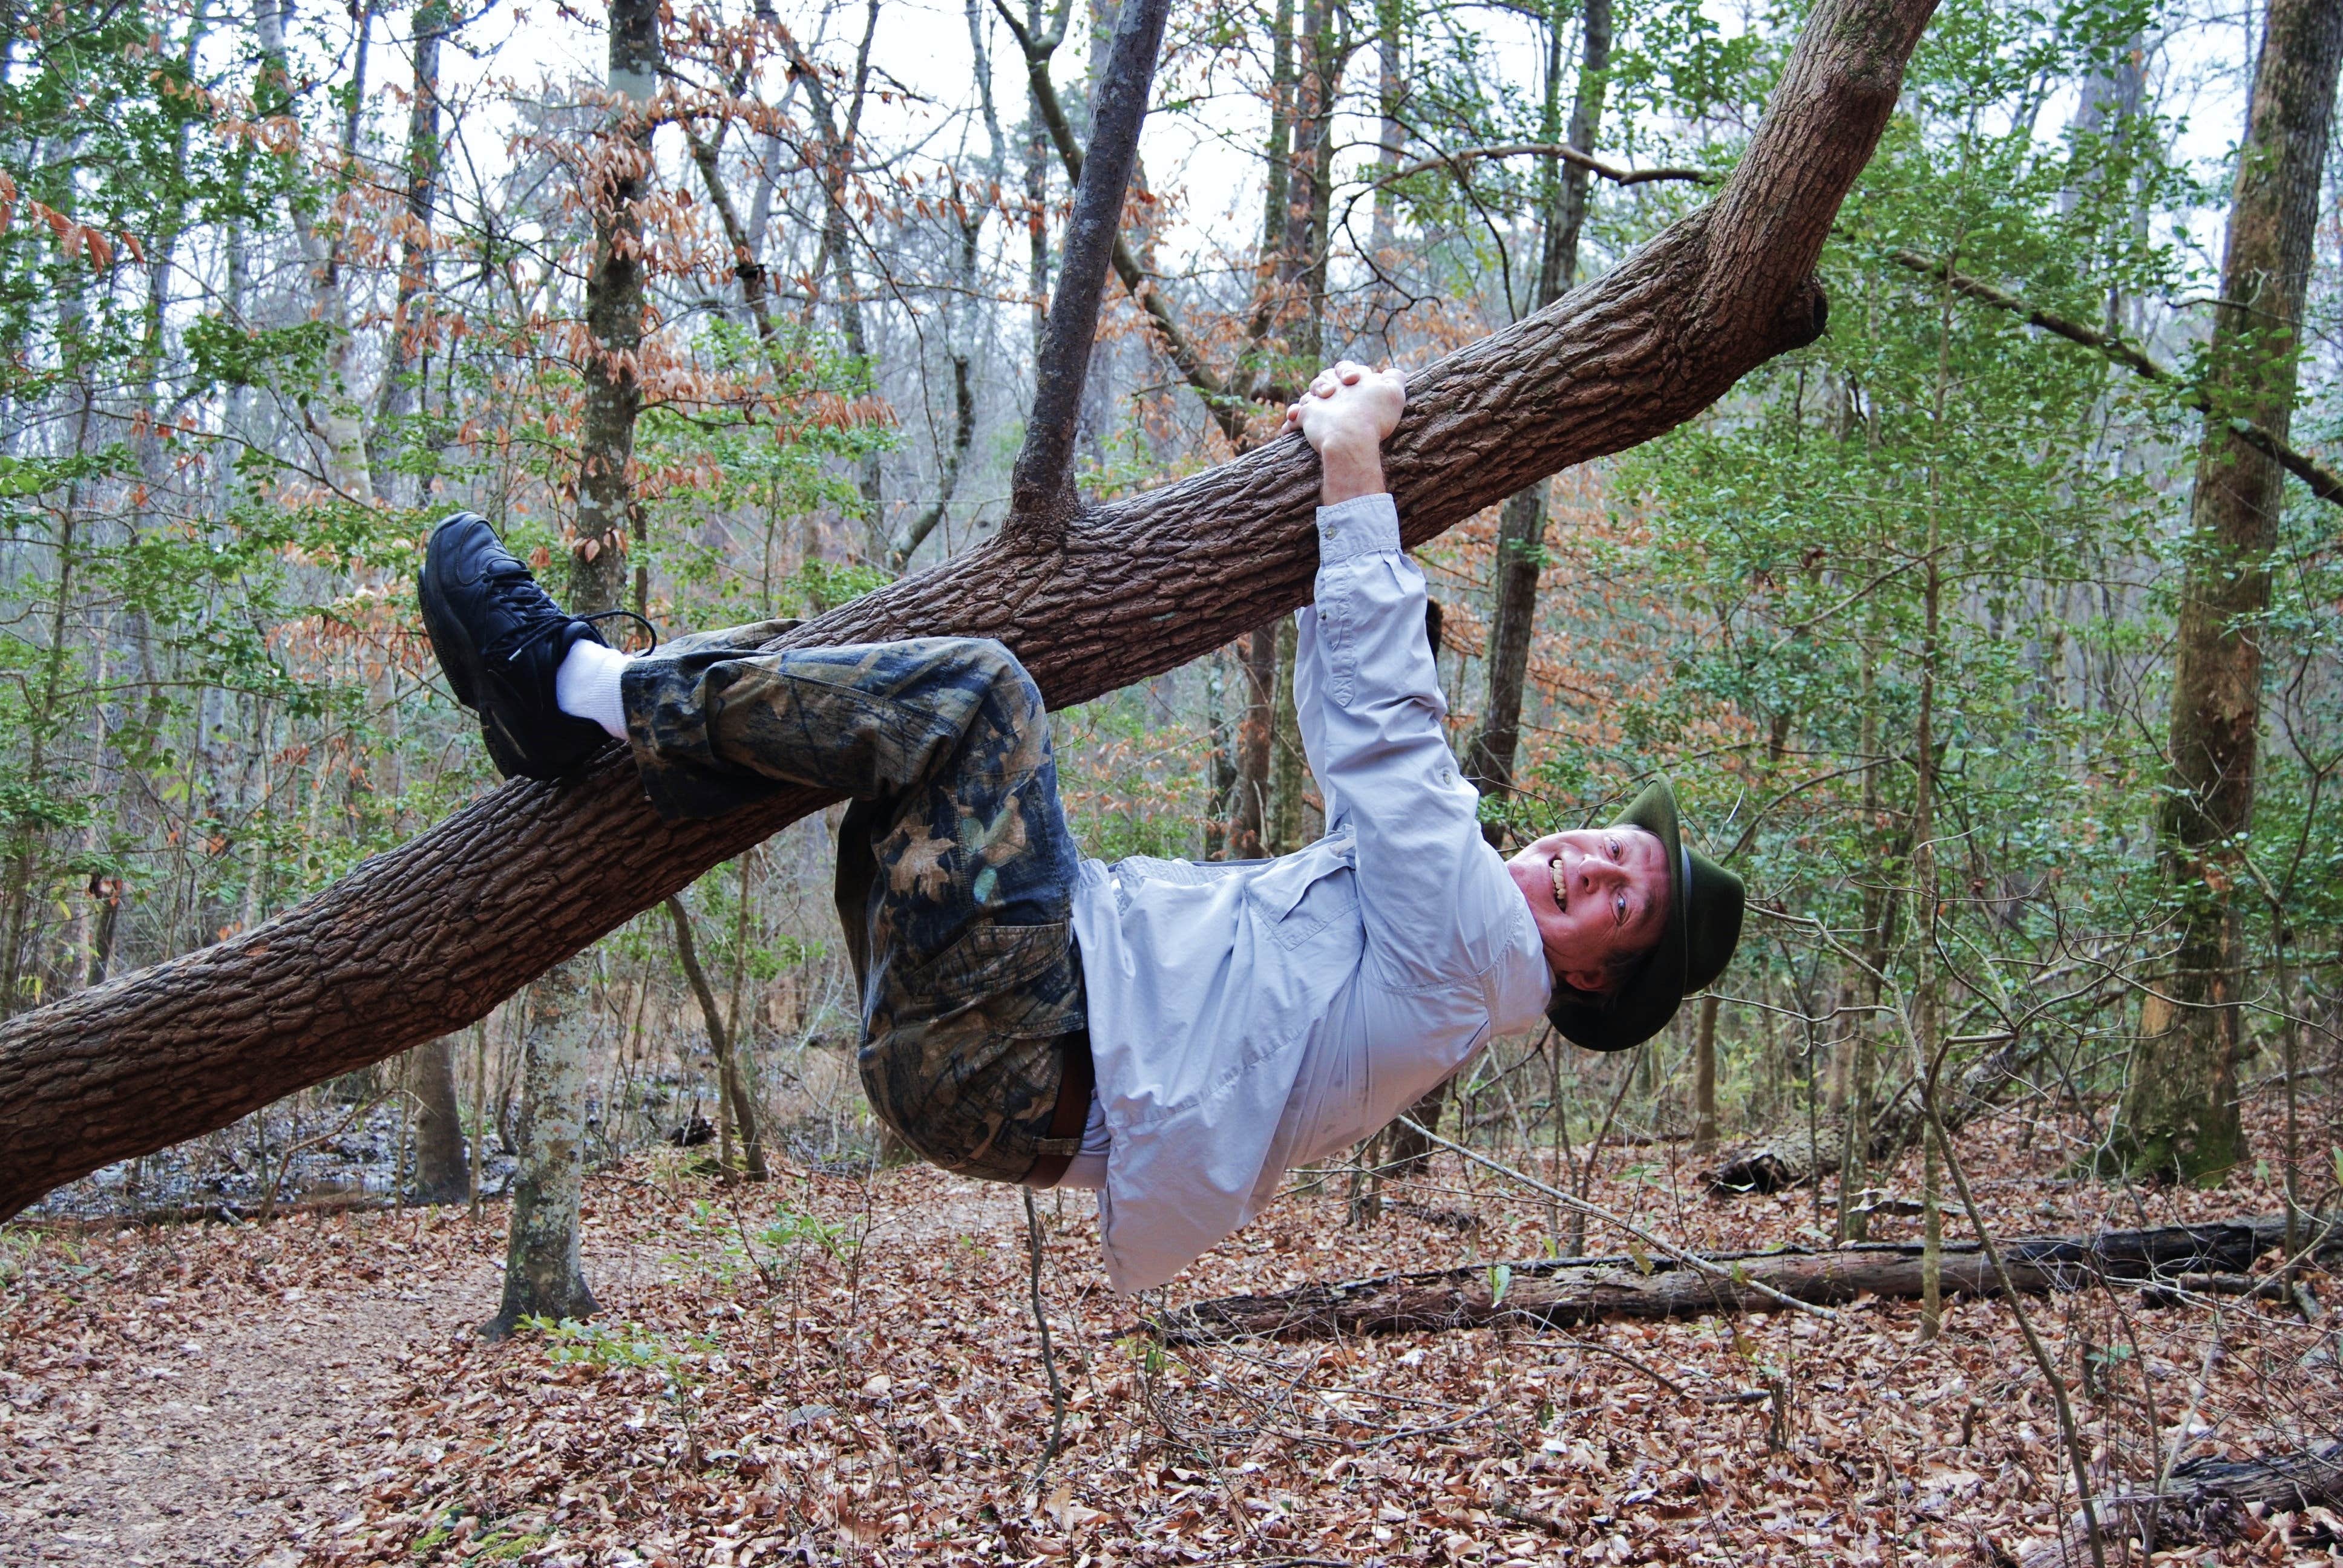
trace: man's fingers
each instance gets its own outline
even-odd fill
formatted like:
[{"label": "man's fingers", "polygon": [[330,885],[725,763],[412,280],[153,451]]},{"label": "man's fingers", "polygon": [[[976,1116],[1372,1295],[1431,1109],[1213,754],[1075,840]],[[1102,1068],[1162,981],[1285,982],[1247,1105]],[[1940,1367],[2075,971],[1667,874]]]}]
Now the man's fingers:
[{"label": "man's fingers", "polygon": [[1346,358],[1337,362],[1333,371],[1344,385],[1356,385],[1365,372],[1365,367],[1357,362]]}]

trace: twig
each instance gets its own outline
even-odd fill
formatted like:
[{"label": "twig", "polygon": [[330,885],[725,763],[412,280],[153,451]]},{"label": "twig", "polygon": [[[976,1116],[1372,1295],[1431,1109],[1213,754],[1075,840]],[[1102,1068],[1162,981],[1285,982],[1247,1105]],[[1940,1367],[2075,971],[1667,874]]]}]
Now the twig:
[{"label": "twig", "polygon": [[1021,1189],[1028,1226],[1031,1299],[1039,1332],[1041,1352],[1051,1394],[1052,1420],[1049,1440],[1034,1474],[1031,1488],[1038,1498],[1046,1472],[1060,1452],[1065,1412],[1064,1391],[1056,1368],[1041,1290],[1042,1241],[1041,1222],[1031,1187]]},{"label": "twig", "polygon": [[294,1143],[286,1149],[263,1194],[256,1216],[258,1221],[266,1222],[275,1214],[277,1196],[295,1158],[301,1152],[337,1137],[365,1113],[369,1113],[387,1096],[377,1095],[370,1099],[354,1101],[341,1120],[329,1129]]},{"label": "twig", "polygon": [[1567,1193],[1438,1135],[1404,1115],[1397,1120],[1436,1146],[1445,1149],[1544,1194],[1573,1211],[1601,1220],[1642,1241],[1680,1264],[1736,1286],[1743,1285],[1778,1304],[1834,1323],[1840,1320],[1837,1312],[1799,1300],[1753,1279],[1736,1277],[1734,1271],[1677,1247],[1600,1206]]},{"label": "twig", "polygon": [[1931,1094],[1923,1094],[1923,1106],[1930,1130],[1980,1245],[2001,1283],[2004,1295],[2051,1394],[2077,1485],[2094,1568],[2107,1568],[2103,1534],[2093,1503],[2087,1458],[2066,1386],[2019,1298],[2000,1251],[1975,1201],[1965,1169],[1954,1151]]},{"label": "twig", "polygon": [[1684,1397],[1693,1397],[1689,1390],[1658,1372],[1635,1357],[1593,1341],[1575,1341],[1577,1348],[1607,1356],[1624,1363],[1651,1379],[1674,1394]]},{"label": "twig", "polygon": [[1441,153],[1403,166],[1380,179],[1370,189],[1381,188],[1433,169],[1443,167],[1455,171],[1467,162],[1525,156],[1550,157],[1578,166],[1624,186],[1650,182],[1718,183],[1721,176],[1713,171],[1685,167],[1624,168],[1594,156],[1575,146],[1558,143],[1511,143],[1465,148]]}]

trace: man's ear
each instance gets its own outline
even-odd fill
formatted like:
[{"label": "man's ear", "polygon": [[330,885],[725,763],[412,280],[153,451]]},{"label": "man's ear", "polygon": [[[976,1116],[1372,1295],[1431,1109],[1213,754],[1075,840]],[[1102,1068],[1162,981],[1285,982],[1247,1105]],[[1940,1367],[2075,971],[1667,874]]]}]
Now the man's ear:
[{"label": "man's ear", "polygon": [[1578,991],[1592,996],[1604,996],[1610,989],[1610,976],[1603,969],[1581,969],[1557,971],[1557,978]]}]

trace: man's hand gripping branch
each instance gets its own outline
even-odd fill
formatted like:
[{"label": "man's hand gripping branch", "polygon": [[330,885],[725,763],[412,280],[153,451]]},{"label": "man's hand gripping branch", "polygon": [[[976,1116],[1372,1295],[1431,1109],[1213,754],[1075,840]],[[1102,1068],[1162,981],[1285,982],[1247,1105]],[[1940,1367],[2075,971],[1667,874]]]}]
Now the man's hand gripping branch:
[{"label": "man's hand gripping branch", "polygon": [[1330,506],[1386,489],[1380,455],[1381,443],[1395,427],[1406,404],[1405,380],[1397,369],[1375,370],[1346,358],[1315,376],[1301,399],[1286,409],[1282,429],[1299,429],[1320,457],[1322,465],[1322,503]]}]

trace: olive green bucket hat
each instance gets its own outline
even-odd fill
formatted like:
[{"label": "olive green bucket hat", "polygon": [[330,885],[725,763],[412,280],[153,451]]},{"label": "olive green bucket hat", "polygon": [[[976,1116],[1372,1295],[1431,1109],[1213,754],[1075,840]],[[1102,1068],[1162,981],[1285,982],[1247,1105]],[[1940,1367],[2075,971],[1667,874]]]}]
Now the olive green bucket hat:
[{"label": "olive green bucket hat", "polygon": [[1741,879],[1683,842],[1675,799],[1664,779],[1648,786],[1610,827],[1632,827],[1653,833],[1664,846],[1671,884],[1666,923],[1650,955],[1605,998],[1594,998],[1558,984],[1546,1014],[1558,1031],[1580,1047],[1604,1051],[1625,1050],[1645,1041],[1668,1025],[1685,996],[1708,986],[1723,973],[1735,949],[1743,920],[1745,892]]}]

